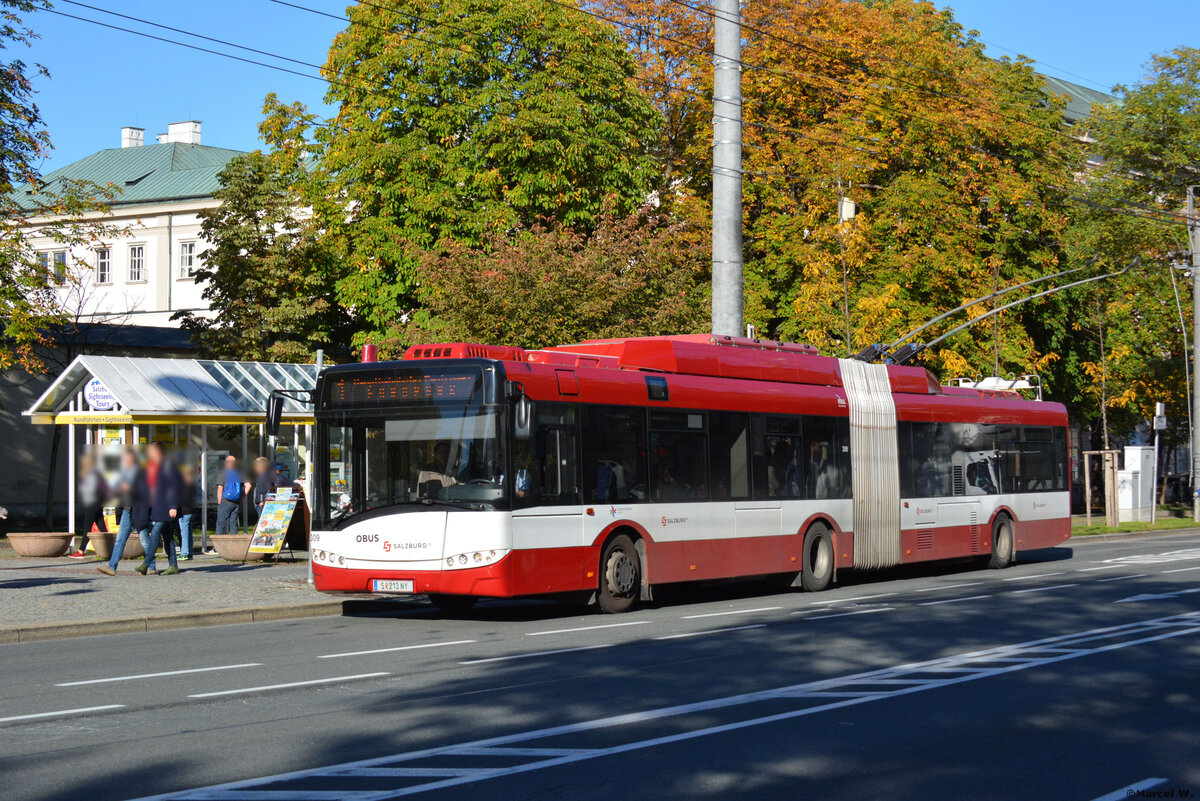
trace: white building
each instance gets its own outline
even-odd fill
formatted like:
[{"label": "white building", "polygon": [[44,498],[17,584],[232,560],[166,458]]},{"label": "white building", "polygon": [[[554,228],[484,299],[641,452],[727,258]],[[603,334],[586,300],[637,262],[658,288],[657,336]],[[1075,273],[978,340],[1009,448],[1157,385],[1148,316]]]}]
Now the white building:
[{"label": "white building", "polygon": [[[198,212],[219,205],[213,196],[219,187],[218,174],[240,151],[202,145],[200,121],[170,123],[167,133],[158,135],[156,144],[144,144],[144,129],[129,127],[121,129],[121,147],[101,151],[47,174],[42,182],[49,187],[58,179],[81,180],[114,187],[118,191],[105,222],[123,234],[90,247],[67,250],[49,238],[33,241],[41,259],[63,277],[61,294],[72,315],[85,322],[120,319],[123,323],[141,326],[178,326],[169,319],[180,310],[204,311],[207,307],[193,278],[203,248]],[[33,196],[27,192],[31,208]]]}]

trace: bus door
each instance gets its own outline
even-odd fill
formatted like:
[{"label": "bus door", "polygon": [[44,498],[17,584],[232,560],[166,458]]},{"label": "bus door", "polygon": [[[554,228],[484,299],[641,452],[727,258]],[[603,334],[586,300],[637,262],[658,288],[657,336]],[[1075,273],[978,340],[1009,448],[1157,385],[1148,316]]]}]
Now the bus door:
[{"label": "bus door", "polygon": [[513,550],[519,552],[520,576],[514,576],[514,583],[522,593],[554,592],[578,589],[583,569],[584,515],[580,494],[578,442],[572,409],[547,420],[552,408],[538,408],[539,424],[532,440],[518,441],[516,448],[517,477],[512,522]]}]

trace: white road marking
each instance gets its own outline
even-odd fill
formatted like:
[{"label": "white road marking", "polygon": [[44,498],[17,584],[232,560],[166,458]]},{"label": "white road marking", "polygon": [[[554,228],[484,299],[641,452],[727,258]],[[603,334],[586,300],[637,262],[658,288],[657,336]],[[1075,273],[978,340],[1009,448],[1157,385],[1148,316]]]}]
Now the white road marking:
[{"label": "white road marking", "polygon": [[245,663],[240,664],[178,670],[143,674],[59,683],[54,686],[61,687],[67,687],[134,680],[180,675],[228,670],[251,667],[261,666],[263,663]]},{"label": "white road marking", "polygon": [[1185,572],[1189,571],[1200,570],[1200,566],[1194,566],[1196,567],[1191,567],[1174,569],[1161,571],[1163,574],[1170,573]]},{"label": "white road marking", "polygon": [[966,583],[958,583],[954,584],[933,586],[914,590],[917,593],[929,592],[954,588],[958,588],[972,586],[976,586],[984,582],[968,582]]},{"label": "white road marking", "polygon": [[1077,582],[1076,583],[1065,584],[1046,586],[1014,591],[1012,594],[1022,594],[1047,591],[1078,586]]},{"label": "white road marking", "polygon": [[[315,777],[326,783],[364,768],[393,768],[434,757],[463,771],[463,775],[414,784],[410,781],[369,791],[371,799],[390,799],[581,762],[766,725],[849,707],[1055,664],[1184,635],[1200,635],[1200,612],[1191,612],[1015,644],[784,687],[584,721],[350,762],[175,792],[144,798],[139,801],[165,801],[169,799],[204,799],[218,801],[253,798],[296,799],[315,797],[298,784]],[[488,748],[561,741],[566,736],[597,731],[615,732],[623,727],[636,737],[636,726],[699,712],[763,703],[770,702],[780,711],[702,728],[688,729],[647,739],[626,741],[595,748],[581,748],[573,752],[497,767],[494,762],[473,762],[471,757],[488,757]],[[909,678],[914,684],[883,684],[882,681]],[[880,682],[878,691],[859,692],[858,688]],[[852,687],[856,690],[852,697],[837,694]],[[477,767],[492,767],[490,771],[476,772]],[[791,700],[803,705],[788,709]],[[1114,640],[1131,635],[1135,638]]]},{"label": "white road marking", "polygon": [[1102,565],[1102,566],[1086,568],[1079,568],[1076,572],[1084,572],[1117,569],[1122,566],[1118,565]]},{"label": "white road marking", "polygon": [[61,710],[50,712],[27,714],[0,718],[0,724],[19,721],[37,719],[75,715],[121,708],[125,708],[123,704],[113,704],[89,707]]},{"label": "white road marking", "polygon": [[[894,611],[895,607],[885,607],[881,608],[869,609],[814,616],[805,618],[805,620],[821,620],[841,617],[890,611]],[[794,612],[791,614],[800,614],[803,612]]]},{"label": "white road marking", "polygon": [[1142,594],[1125,598],[1114,602],[1117,603],[1136,602],[1150,600],[1157,600],[1175,598],[1184,595],[1200,592],[1200,588],[1188,589],[1170,592],[1154,594]]},{"label": "white road marking", "polygon": [[753,613],[758,612],[773,611],[780,610],[782,607],[777,606],[751,609],[742,609],[718,612],[683,616],[681,619],[695,619],[722,616]]},{"label": "white road marking", "polygon": [[197,699],[260,692],[298,687],[341,682],[380,677],[391,675],[387,672],[375,672],[373,673],[359,674],[271,685],[210,692],[188,695],[189,698]]},{"label": "white road marking", "polygon": [[617,623],[605,624],[582,627],[562,629],[546,631],[526,632],[526,636],[538,636],[577,632],[612,628],[646,624],[653,622],[648,620],[639,620]]},{"label": "white road marking", "polygon": [[604,648],[610,647],[614,644],[609,643],[572,648],[551,650],[531,653],[527,653],[463,661],[459,662],[460,665],[469,665],[531,658]]},{"label": "white road marking", "polygon": [[1063,575],[1063,572],[1052,572],[1052,573],[1028,575],[1019,576],[1002,579],[1004,581],[1018,581],[1035,579],[1053,576]]},{"label": "white road marking", "polygon": [[947,599],[928,602],[922,602],[917,605],[936,605],[961,602],[993,597],[989,594],[985,595],[979,595],[960,598]]},{"label": "white road marking", "polygon": [[367,655],[400,651],[411,650],[476,643],[476,640],[462,640],[460,641],[453,641],[412,645],[370,650],[323,655],[316,657],[319,659],[325,659]]},{"label": "white road marking", "polygon": [[767,624],[752,624],[741,626],[724,628],[712,630],[706,630],[694,632],[689,632],[655,637],[654,640],[667,640],[707,635],[727,632],[761,628]]},{"label": "white road marking", "polygon": [[1127,575],[1101,579],[1097,580],[1097,583],[1111,582],[1136,578],[1145,577],[1150,574],[1133,574],[1131,575]]},{"label": "white road marking", "polygon": [[892,592],[878,594],[845,598],[840,598],[818,601],[813,602],[813,605],[820,605],[860,601],[897,595],[897,593]]},{"label": "white road marking", "polygon": [[1098,797],[1092,801],[1115,801],[1138,797],[1137,793],[1160,785],[1169,780],[1163,778],[1148,778],[1139,782],[1123,787]]}]

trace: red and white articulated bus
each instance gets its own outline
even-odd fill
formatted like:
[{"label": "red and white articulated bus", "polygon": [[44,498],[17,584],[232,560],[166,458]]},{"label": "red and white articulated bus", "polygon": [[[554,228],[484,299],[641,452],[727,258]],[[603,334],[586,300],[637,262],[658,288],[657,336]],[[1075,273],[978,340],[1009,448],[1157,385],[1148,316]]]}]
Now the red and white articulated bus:
[{"label": "red and white articulated bus", "polygon": [[655,585],[758,575],[814,591],[828,587],[838,568],[871,569],[930,560],[977,556],[999,569],[1012,563],[1018,550],[1052,547],[1070,536],[1066,412],[1062,404],[1026,400],[1014,393],[942,386],[924,369],[823,357],[810,346],[702,335],[592,341],[537,350],[460,343],[413,346],[400,361],[335,366],[321,372],[315,392],[317,479],[312,541],[316,587],[325,592],[425,593],[443,609],[464,609],[478,598],[565,594],[594,597],[604,612],[621,612],[650,597]]}]

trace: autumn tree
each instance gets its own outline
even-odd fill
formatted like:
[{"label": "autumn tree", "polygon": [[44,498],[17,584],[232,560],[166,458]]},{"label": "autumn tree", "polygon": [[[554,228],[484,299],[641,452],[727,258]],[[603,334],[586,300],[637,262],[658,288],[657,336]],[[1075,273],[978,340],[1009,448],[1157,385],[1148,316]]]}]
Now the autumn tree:
[{"label": "autumn tree", "polygon": [[[655,163],[647,152],[657,139],[661,119],[633,81],[637,65],[609,25],[570,8],[534,0],[457,0],[431,5],[413,0],[381,0],[348,8],[350,25],[334,39],[323,73],[332,82],[325,100],[338,112],[312,132],[320,190],[310,201],[328,243],[347,269],[337,285],[340,302],[356,311],[363,337],[382,333],[417,306],[418,265],[425,254],[460,245],[477,246],[517,226],[530,226],[545,220],[581,231],[596,225],[605,198],[613,197],[623,214],[642,206],[655,184]],[[304,109],[279,106],[269,117],[297,117]]]},{"label": "autumn tree", "polygon": [[601,214],[593,230],[584,232],[559,225],[522,228],[505,236],[495,235],[480,246],[452,245],[440,254],[428,254],[420,267],[424,309],[394,335],[405,345],[423,341],[463,341],[536,347],[585,339],[698,332],[706,329],[708,314],[708,241],[657,213],[643,211],[628,215]]},{"label": "autumn tree", "polygon": [[303,150],[284,143],[271,153],[256,151],[232,159],[219,175],[218,206],[201,212],[201,237],[213,246],[203,253],[194,279],[201,285],[212,314],[185,312],[175,314],[204,351],[218,358],[273,361],[310,362],[318,348],[335,355],[348,354],[351,320],[336,298],[337,264],[304,206],[299,188],[308,179]]}]

